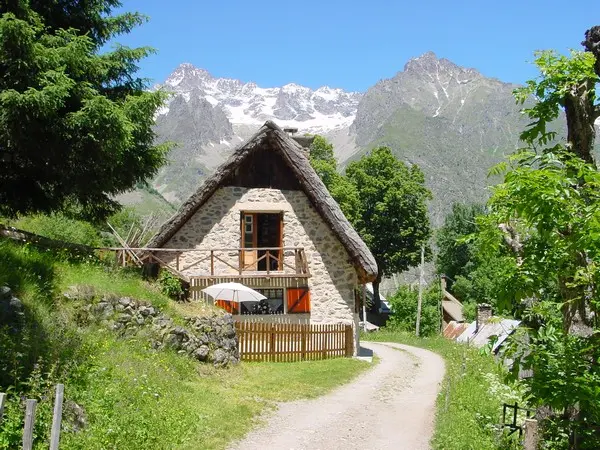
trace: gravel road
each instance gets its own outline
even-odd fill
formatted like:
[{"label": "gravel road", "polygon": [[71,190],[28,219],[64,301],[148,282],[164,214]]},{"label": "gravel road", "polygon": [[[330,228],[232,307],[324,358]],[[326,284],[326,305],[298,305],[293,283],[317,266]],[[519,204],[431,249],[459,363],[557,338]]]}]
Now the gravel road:
[{"label": "gravel road", "polygon": [[429,449],[429,441],[432,435],[436,399],[445,370],[443,359],[436,354],[426,350],[399,344],[362,342],[363,347],[373,350],[380,359],[378,364],[351,383],[345,385],[318,399],[281,403],[276,411],[266,418],[267,424],[251,432],[241,441],[234,444],[231,450],[328,450],[375,449],[414,450]]}]

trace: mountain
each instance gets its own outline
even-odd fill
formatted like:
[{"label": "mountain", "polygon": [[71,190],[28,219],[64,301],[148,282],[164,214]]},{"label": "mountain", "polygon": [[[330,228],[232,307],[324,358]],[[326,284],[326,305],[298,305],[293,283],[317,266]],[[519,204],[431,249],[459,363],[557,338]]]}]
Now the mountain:
[{"label": "mountain", "polygon": [[[224,78],[216,78],[206,71],[187,64],[181,64],[163,83],[154,87],[171,93],[169,100],[158,112],[156,119],[156,131],[161,141],[170,141],[178,144],[169,155],[171,163],[161,171],[154,183],[158,190],[170,201],[179,202],[185,200],[198,184],[231,153],[234,147],[254,133],[267,120],[273,120],[283,127],[297,128],[303,133],[316,133],[330,136],[334,142],[343,143],[354,120],[361,94],[325,86],[315,90],[295,84],[272,88],[261,88],[256,83]],[[356,151],[356,147],[349,143],[337,147],[350,148],[350,154]]]},{"label": "mountain", "polygon": [[172,95],[156,116],[156,131],[161,141],[172,141],[178,144],[170,154],[171,164],[161,170],[153,185],[169,202],[180,203],[243,141],[269,118],[283,127],[297,128],[300,133],[317,133],[326,136],[334,145],[337,157],[342,166],[359,157],[377,145],[388,145],[401,160],[417,164],[424,170],[427,183],[434,195],[431,208],[433,223],[438,226],[454,201],[485,201],[487,194],[487,169],[517,148],[519,133],[527,124],[511,92],[518,86],[484,76],[475,69],[463,68],[430,52],[406,62],[405,69],[389,79],[383,79],[364,93],[348,92],[341,89],[322,87],[315,90],[295,84],[268,88],[259,87],[256,83],[212,76],[209,72],[186,63],[181,65],[163,82],[154,88],[169,91]]},{"label": "mountain", "polygon": [[424,171],[427,183],[435,196],[430,209],[434,224],[439,225],[454,202],[483,202],[487,197],[488,169],[518,147],[520,133],[528,122],[521,114],[512,94],[517,85],[486,77],[474,69],[463,68],[446,59],[440,59],[430,52],[408,61],[403,70],[390,79],[382,80],[367,91],[360,101],[351,131],[361,149],[350,159],[356,159],[369,149],[379,145],[388,145],[401,160],[419,165]]}]

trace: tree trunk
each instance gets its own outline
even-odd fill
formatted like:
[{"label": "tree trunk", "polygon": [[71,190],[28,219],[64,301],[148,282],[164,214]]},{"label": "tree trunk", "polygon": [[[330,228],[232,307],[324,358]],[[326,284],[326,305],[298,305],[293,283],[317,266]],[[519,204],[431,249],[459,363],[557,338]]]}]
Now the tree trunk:
[{"label": "tree trunk", "polygon": [[595,137],[595,131],[594,122],[596,118],[595,109],[593,102],[594,83],[591,79],[577,86],[572,88],[570,92],[565,95],[564,100],[565,111],[568,131],[567,140],[567,147],[574,153],[588,163],[595,165],[593,153],[593,149]]}]

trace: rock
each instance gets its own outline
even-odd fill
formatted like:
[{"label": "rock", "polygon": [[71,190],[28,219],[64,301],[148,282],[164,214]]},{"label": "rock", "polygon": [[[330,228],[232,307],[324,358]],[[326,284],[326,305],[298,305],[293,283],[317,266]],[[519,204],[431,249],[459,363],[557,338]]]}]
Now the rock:
[{"label": "rock", "polygon": [[204,345],[203,345],[199,347],[193,352],[193,357],[198,360],[202,362],[206,361],[207,358],[210,350],[208,346]]},{"label": "rock", "polygon": [[62,295],[65,297],[72,300],[78,300],[89,301],[93,299],[96,295],[95,288],[89,285],[75,285],[68,288],[68,290]]},{"label": "rock", "polygon": [[176,326],[171,332],[171,333],[183,336],[187,334],[188,333],[186,329],[180,326]]},{"label": "rock", "polygon": [[22,302],[16,297],[12,295],[12,291],[7,287],[3,286],[0,292],[0,325],[7,325],[15,332],[21,329],[24,319],[24,310]]},{"label": "rock", "polygon": [[124,313],[118,314],[117,318],[116,316],[116,321],[122,323],[126,323],[131,321],[132,320],[132,316],[129,314],[125,312]]},{"label": "rock", "polygon": [[132,299],[128,297],[123,297],[118,300],[119,304],[123,305],[125,307],[130,306],[134,303]]},{"label": "rock", "polygon": [[7,286],[0,286],[0,300],[2,300],[7,299],[12,297],[12,293],[11,289]]},{"label": "rock", "polygon": [[86,428],[88,423],[86,413],[83,407],[71,400],[67,400],[64,405],[64,413],[65,421],[70,427],[73,432],[78,432]]},{"label": "rock", "polygon": [[179,349],[181,345],[181,336],[176,334],[168,333],[165,337],[163,341],[164,345],[174,349]]},{"label": "rock", "polygon": [[217,366],[226,366],[229,360],[229,356],[223,349],[219,348],[213,352],[212,359],[214,365]]},{"label": "rock", "polygon": [[[212,363],[218,366],[223,366],[233,363],[239,362],[236,337],[233,319],[231,315],[216,315],[204,317],[188,317],[184,319],[185,326],[179,325],[166,315],[147,303],[135,300],[128,297],[118,297],[106,295],[97,303],[88,302],[80,307],[80,311],[87,314],[89,320],[100,324],[107,329],[118,333],[122,336],[140,336],[149,341],[150,346],[157,349],[168,347],[182,354],[186,354],[199,361]],[[0,294],[6,296],[11,291],[3,289]],[[141,330],[146,330],[143,334],[139,334]]]},{"label": "rock", "polygon": [[110,316],[114,311],[114,306],[109,303],[102,301],[97,304],[93,305],[91,309],[92,314],[93,314],[101,318],[105,318]]}]

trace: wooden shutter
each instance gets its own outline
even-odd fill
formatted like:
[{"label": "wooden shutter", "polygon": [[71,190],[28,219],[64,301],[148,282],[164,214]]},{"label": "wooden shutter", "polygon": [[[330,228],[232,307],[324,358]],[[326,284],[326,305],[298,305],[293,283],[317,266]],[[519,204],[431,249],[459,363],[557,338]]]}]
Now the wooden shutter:
[{"label": "wooden shutter", "polygon": [[216,306],[221,308],[232,314],[237,314],[238,312],[238,303],[226,300],[216,300],[215,303]]},{"label": "wooden shutter", "polygon": [[301,288],[287,288],[287,313],[310,313],[310,293],[308,287],[303,287]]}]

